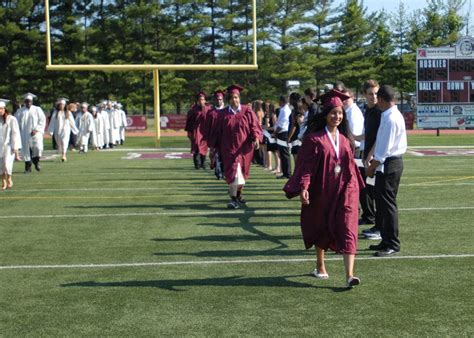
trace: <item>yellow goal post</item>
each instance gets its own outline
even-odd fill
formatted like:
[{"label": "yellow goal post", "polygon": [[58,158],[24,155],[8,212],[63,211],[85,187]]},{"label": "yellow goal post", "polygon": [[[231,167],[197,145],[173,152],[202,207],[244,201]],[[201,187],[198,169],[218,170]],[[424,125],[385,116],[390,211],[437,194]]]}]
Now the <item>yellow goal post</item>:
[{"label": "yellow goal post", "polygon": [[159,70],[181,71],[185,70],[196,71],[252,71],[258,69],[257,58],[257,31],[256,0],[251,0],[252,4],[252,39],[253,51],[252,64],[53,64],[52,59],[51,36],[50,14],[49,5],[49,0],[45,0],[46,41],[46,54],[47,60],[46,69],[49,71],[153,71],[154,95],[154,113],[156,136],[156,142],[158,146],[161,137],[160,124],[160,105],[159,82]]}]

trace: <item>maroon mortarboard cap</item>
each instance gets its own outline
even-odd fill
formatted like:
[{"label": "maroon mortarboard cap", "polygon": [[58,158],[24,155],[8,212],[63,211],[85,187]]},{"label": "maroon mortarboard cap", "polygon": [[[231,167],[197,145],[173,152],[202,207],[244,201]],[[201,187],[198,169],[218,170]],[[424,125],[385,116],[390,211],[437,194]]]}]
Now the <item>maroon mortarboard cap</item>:
[{"label": "maroon mortarboard cap", "polygon": [[203,97],[206,98],[206,93],[202,91],[197,94],[197,98]]},{"label": "maroon mortarboard cap", "polygon": [[227,88],[227,92],[232,95],[233,94],[239,94],[240,96],[241,91],[245,89],[244,88],[238,85],[232,85]]},{"label": "maroon mortarboard cap", "polygon": [[224,98],[225,94],[226,93],[222,90],[216,90],[214,93],[214,97],[217,98]]},{"label": "maroon mortarboard cap", "polygon": [[334,89],[333,89],[328,92],[318,97],[318,98],[313,101],[317,102],[320,101],[323,107],[323,109],[331,109],[335,107],[343,107],[343,101],[348,99],[351,97],[341,92]]}]

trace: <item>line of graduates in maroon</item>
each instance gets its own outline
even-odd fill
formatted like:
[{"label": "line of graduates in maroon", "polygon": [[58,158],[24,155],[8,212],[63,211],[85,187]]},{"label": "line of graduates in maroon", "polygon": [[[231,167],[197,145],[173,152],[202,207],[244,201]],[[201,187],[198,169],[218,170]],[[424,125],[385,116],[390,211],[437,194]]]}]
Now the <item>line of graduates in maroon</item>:
[{"label": "line of graduates in maroon", "polygon": [[[244,88],[237,85],[232,85],[225,90],[229,101],[229,106],[211,106],[205,103],[206,94],[202,92],[197,95],[197,102],[189,111],[187,117],[186,130],[191,143],[191,149],[196,169],[205,167],[205,160],[209,148],[211,148],[211,159],[216,158],[223,163],[223,176],[229,186],[230,201],[227,208],[236,209],[247,203],[242,194],[243,188],[248,177],[254,153],[254,149],[258,149],[259,144],[263,141],[262,130],[256,115],[249,106],[240,103],[240,93]],[[214,93],[216,102],[223,98],[225,93],[219,90]]]},{"label": "line of graduates in maroon", "polygon": [[[354,276],[353,271],[358,235],[359,190],[363,188],[364,183],[354,160],[354,141],[349,129],[342,101],[348,99],[346,95],[334,89],[318,98],[322,111],[307,122],[307,130],[298,156],[294,173],[283,189],[289,199],[300,195],[301,205],[301,226],[303,238],[306,249],[316,246],[316,268],[312,274],[321,280],[329,277],[324,264],[324,252],[330,249],[342,254],[344,258],[347,286],[352,287],[360,283],[360,279]],[[240,91],[244,88],[234,85],[227,89],[229,106],[217,109],[205,104],[205,93],[199,93],[196,105],[192,107],[188,114],[188,122],[186,126],[197,168],[204,167],[203,159],[209,147],[218,153],[223,163],[230,196],[229,208],[237,208],[246,202],[242,195],[242,189],[248,176],[254,150],[262,140],[262,130],[255,113],[246,105],[240,105]],[[224,96],[221,91],[214,94]]]}]

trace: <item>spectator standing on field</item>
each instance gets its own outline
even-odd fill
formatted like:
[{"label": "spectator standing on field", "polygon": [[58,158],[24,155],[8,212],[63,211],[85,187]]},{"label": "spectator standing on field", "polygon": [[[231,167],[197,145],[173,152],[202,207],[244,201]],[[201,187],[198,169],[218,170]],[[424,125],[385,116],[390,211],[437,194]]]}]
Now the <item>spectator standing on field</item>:
[{"label": "spectator standing on field", "polygon": [[407,142],[404,118],[398,109],[395,103],[395,91],[391,86],[382,85],[377,94],[378,105],[382,112],[380,124],[377,134],[373,156],[368,167],[366,172],[368,177],[376,176],[375,185],[375,196],[378,216],[377,220],[381,219],[381,233],[382,241],[377,245],[370,246],[369,249],[376,250],[375,256],[380,257],[386,257],[391,256],[400,251],[400,246],[398,222],[398,209],[396,201],[400,181],[403,171],[403,164],[402,155],[405,154],[407,147]]},{"label": "spectator standing on field", "polygon": [[282,179],[286,179],[290,178],[291,174],[291,164],[290,151],[288,145],[288,136],[290,120],[291,110],[288,100],[286,96],[282,95],[279,100],[280,110],[274,133],[273,135],[277,138],[278,145],[278,150],[280,155],[281,163],[282,175],[276,178]]}]

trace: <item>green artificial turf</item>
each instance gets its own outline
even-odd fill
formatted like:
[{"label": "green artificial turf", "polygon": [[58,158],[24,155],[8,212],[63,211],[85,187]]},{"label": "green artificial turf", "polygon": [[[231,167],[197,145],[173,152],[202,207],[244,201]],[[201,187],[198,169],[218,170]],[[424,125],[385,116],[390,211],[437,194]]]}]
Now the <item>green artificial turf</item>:
[{"label": "green artificial turf", "polygon": [[439,136],[436,136],[436,133],[425,135],[427,134],[415,135],[408,135],[408,145],[411,146],[474,146],[474,132],[467,134],[445,134],[442,129]]},{"label": "green artificial turf", "polygon": [[[42,173],[22,174],[22,163],[15,163],[14,188],[1,193],[4,207],[0,209],[0,317],[0,336],[348,336],[473,336],[472,268],[474,257],[427,258],[426,256],[474,254],[472,222],[474,191],[474,156],[419,157],[407,155],[404,160],[405,168],[399,192],[401,259],[372,259],[367,247],[375,242],[360,240],[356,271],[363,284],[352,290],[345,289],[343,265],[339,255],[328,254],[329,281],[317,280],[309,274],[314,267],[313,253],[303,249],[299,226],[299,201],[286,199],[281,190],[283,182],[259,167],[253,167],[246,191],[248,207],[237,211],[226,210],[226,184],[215,179],[211,172],[193,169],[191,159],[125,160],[126,151],[98,151],[85,154],[69,153],[68,162],[44,161]],[[151,263],[170,263],[171,265],[111,267],[66,267],[75,264]],[[148,140],[129,137],[126,147],[141,148]],[[66,265],[55,269],[33,268],[4,269],[8,266]],[[180,138],[169,138],[171,147],[189,146]],[[450,144],[466,145],[468,138],[449,140]],[[227,261],[222,264],[189,264],[206,261]]]}]

